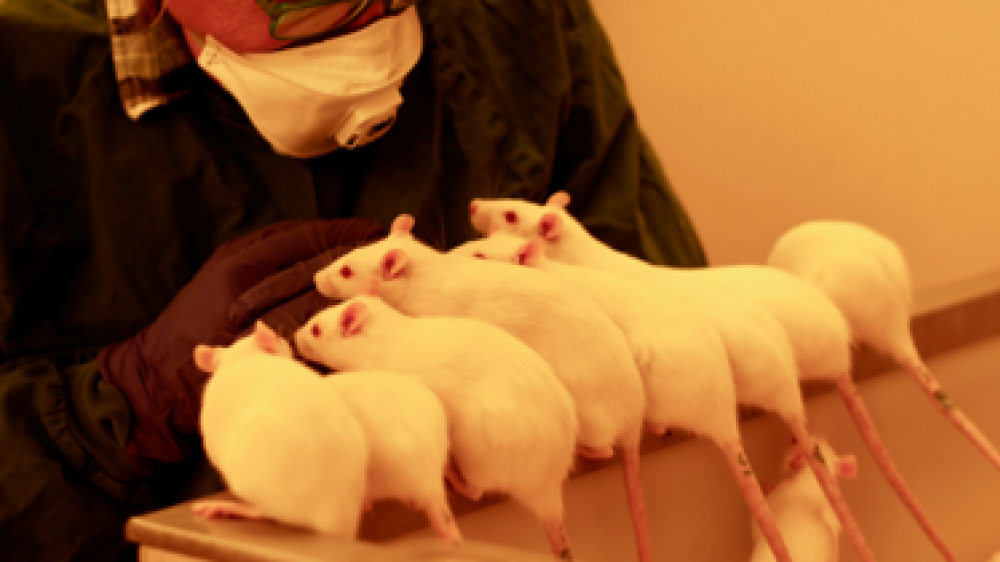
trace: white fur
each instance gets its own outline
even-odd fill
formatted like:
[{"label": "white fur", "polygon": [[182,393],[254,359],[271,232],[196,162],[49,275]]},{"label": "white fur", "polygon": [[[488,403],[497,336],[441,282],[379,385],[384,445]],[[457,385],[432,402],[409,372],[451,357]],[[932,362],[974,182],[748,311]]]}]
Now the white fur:
[{"label": "white fur", "polygon": [[216,368],[205,389],[200,425],[208,458],[222,475],[233,493],[276,520],[346,537],[354,537],[363,505],[368,448],[363,431],[333,386],[325,385],[318,374],[286,355],[267,354],[257,346],[252,335],[237,341],[230,349],[216,348],[220,355]]},{"label": "white fur", "polygon": [[912,368],[921,364],[910,334],[909,325],[912,303],[912,292],[906,261],[897,246],[882,235],[866,227],[848,222],[828,221],[811,221],[792,228],[779,239],[768,258],[768,264],[794,274],[808,281],[827,294],[848,320],[853,338],[887,354],[903,365]]},{"label": "white fur", "polygon": [[[466,482],[480,493],[493,490],[508,493],[545,521],[563,516],[561,487],[571,467],[577,426],[571,398],[555,377],[550,367],[532,350],[502,330],[479,321],[452,318],[410,318],[375,297],[361,296],[320,312],[296,333],[295,342],[303,356],[341,370],[386,369],[418,377],[441,401],[448,417],[451,452]],[[368,311],[359,333],[345,336],[340,329],[340,315],[354,303],[362,303]]]},{"label": "white fur", "polygon": [[830,379],[848,376],[850,372],[850,338],[848,325],[842,314],[827,297],[810,284],[797,277],[771,267],[745,265],[707,268],[703,270],[678,271],[660,267],[654,270],[659,276],[674,275],[685,275],[692,285],[710,286],[751,302],[762,305],[783,326],[794,351],[800,379]]},{"label": "white fur", "polygon": [[[725,349],[717,333],[689,307],[676,299],[667,298],[653,288],[622,275],[557,262],[541,256],[528,265],[551,276],[559,282],[575,288],[598,304],[612,319],[626,336],[645,386],[645,423],[659,433],[669,428],[683,428],[709,438],[718,444],[731,444],[739,441],[735,394]],[[452,250],[450,254],[471,257],[478,254],[489,260],[517,265],[527,241],[509,234],[497,233],[485,239],[469,242]]]},{"label": "white fur", "polygon": [[369,456],[366,500],[399,499],[425,509],[446,507],[447,501],[443,478],[449,449],[447,420],[443,407],[435,394],[416,378],[385,371],[338,372],[323,379],[325,385],[334,387],[363,427],[369,444]]},{"label": "white fur", "polygon": [[[837,562],[839,558],[839,548],[841,525],[813,473],[804,466],[789,466],[786,460],[784,479],[769,493],[768,502],[788,547],[792,559],[797,562]],[[752,523],[752,531],[755,545],[750,562],[774,562],[774,557],[756,525]],[[833,476],[843,478],[853,478],[853,472],[844,475],[837,467],[841,460],[827,442],[820,440],[824,466]],[[856,462],[851,458],[849,463]]]},{"label": "white fur", "polygon": [[[605,448],[625,442],[637,442],[640,436],[644,401],[642,381],[622,333],[601,309],[571,288],[561,286],[540,271],[444,254],[421,243],[408,234],[395,233],[380,241],[348,253],[316,275],[316,284],[322,294],[341,298],[353,296],[376,284],[380,295],[392,306],[411,316],[447,316],[479,319],[504,329],[531,347],[549,363],[574,400],[579,422],[579,444],[595,448]],[[380,281],[380,261],[389,250],[405,250],[409,260],[405,270],[398,278]],[[346,280],[340,273],[346,265],[353,274]]]},{"label": "white fur", "polygon": [[[618,272],[648,281],[676,293],[683,298],[697,299],[705,306],[711,305],[717,295],[727,294],[764,307],[781,324],[794,351],[799,378],[834,379],[849,375],[850,365],[850,337],[848,325],[842,314],[826,296],[810,284],[797,277],[775,268],[759,266],[733,266],[696,269],[680,269],[665,267],[652,267],[643,261],[614,250],[595,238],[570,214],[561,206],[541,205],[521,200],[496,199],[492,200],[476,200],[473,226],[482,232],[495,228],[529,238],[539,234],[539,224],[547,214],[558,214],[561,229],[557,237],[548,241],[547,252],[550,257],[559,261]],[[512,210],[518,217],[516,224],[509,223],[503,216]]]},{"label": "white fur", "polygon": [[[798,562],[836,562],[839,558],[839,538],[841,526],[812,472],[807,469],[803,469],[796,472],[794,476],[784,481],[770,494],[769,504],[789,549],[792,559]],[[767,544],[758,540],[751,562],[774,562],[775,558]]]},{"label": "white fur", "polygon": [[[561,229],[557,237],[546,243],[546,255],[563,263],[583,265],[598,270],[614,272],[648,282],[695,309],[717,330],[727,350],[738,401],[775,411],[784,417],[801,416],[804,408],[798,386],[798,373],[795,357],[788,335],[772,314],[761,305],[742,297],[739,288],[714,287],[715,276],[708,279],[712,284],[703,283],[698,275],[707,270],[680,270],[651,267],[646,263],[617,251],[597,240],[573,217],[561,207],[510,199],[477,200],[477,212],[473,214],[473,225],[481,231],[501,224],[500,232],[511,232],[518,236],[536,236],[543,215],[555,213],[560,219]],[[517,225],[510,225],[502,218],[507,211],[518,215]]]}]

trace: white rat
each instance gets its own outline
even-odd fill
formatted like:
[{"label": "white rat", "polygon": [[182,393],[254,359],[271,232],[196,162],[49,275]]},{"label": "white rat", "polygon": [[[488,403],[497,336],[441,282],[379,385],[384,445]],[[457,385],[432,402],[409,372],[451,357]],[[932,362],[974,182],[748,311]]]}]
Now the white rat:
[{"label": "white rat", "polygon": [[396,499],[426,514],[435,532],[446,541],[456,543],[462,540],[447,500],[444,479],[449,449],[447,417],[440,401],[430,389],[414,377],[386,371],[342,371],[323,379],[323,383],[336,389],[365,431],[369,448],[366,496],[367,503],[385,499]]},{"label": "white rat", "polygon": [[197,367],[212,374],[205,388],[200,424],[207,456],[225,480],[231,492],[248,503],[209,500],[194,503],[194,510],[205,517],[238,517],[273,520],[350,538],[355,537],[364,502],[368,447],[363,430],[333,386],[325,385],[318,374],[294,360],[288,344],[260,321],[252,334],[225,348],[200,345],[193,351]]},{"label": "white rat", "polygon": [[502,330],[483,322],[454,318],[413,318],[398,312],[378,297],[363,295],[319,312],[295,333],[295,343],[302,356],[337,370],[386,369],[416,377],[439,397],[448,417],[451,454],[458,468],[446,474],[457,490],[474,500],[490,490],[506,493],[528,508],[543,523],[554,553],[563,560],[572,558],[563,523],[563,484],[572,466],[577,423],[572,401],[553,373],[551,367],[527,346]]},{"label": "white rat", "polygon": [[[448,454],[447,421],[439,400],[429,389],[411,378],[388,372],[344,372],[327,378],[311,372],[303,392],[315,387],[312,401],[330,396],[330,389],[334,389],[364,430],[367,447],[367,472],[363,490],[366,505],[382,499],[396,499],[425,512],[438,535],[450,542],[460,542],[461,537],[447,502],[443,479]],[[297,376],[307,374],[292,357],[289,345],[262,323],[258,323],[251,340],[229,349],[202,346],[194,355],[202,369],[215,369],[243,353],[246,357],[248,344],[272,357],[262,361],[258,358],[248,363],[237,363],[240,373],[259,368],[271,368],[269,384],[282,384],[283,372],[293,373],[290,384],[302,384]],[[240,384],[230,371],[222,371],[223,380],[212,385],[211,408],[203,416],[207,443],[211,441],[213,450],[232,445],[224,440],[240,439],[215,430],[217,424],[230,424],[234,414],[215,405],[237,403],[224,393],[233,391],[231,384]],[[242,504],[210,503],[197,503],[197,510],[207,515],[262,516],[264,512]],[[284,404],[292,417],[301,408],[316,406],[310,400],[300,404]],[[340,400],[331,399],[330,417],[342,416]],[[263,396],[259,399],[266,404],[271,397]],[[255,406],[240,404],[250,411]],[[288,359],[283,364],[277,359]]]},{"label": "white rat", "polygon": [[[783,461],[784,477],[769,493],[768,500],[783,535],[786,539],[793,558],[796,562],[837,562],[839,558],[839,546],[841,525],[813,473],[802,469],[807,466],[801,448],[793,447]],[[825,470],[837,479],[854,479],[857,473],[857,462],[853,455],[838,456],[825,439],[820,439],[820,447],[817,451]],[[760,531],[754,523],[752,528],[755,545],[750,562],[775,562],[774,558],[764,542],[760,541]]]},{"label": "white rat", "polygon": [[[809,283],[777,268],[758,266],[735,266],[694,269],[679,269],[651,266],[643,261],[614,250],[594,237],[565,210],[570,198],[565,192],[557,192],[543,205],[512,199],[474,200],[470,206],[472,225],[483,234],[497,228],[524,238],[541,237],[548,243],[548,253],[555,260],[626,274],[666,289],[682,298],[700,302],[707,308],[715,307],[716,297],[727,294],[762,307],[778,321],[793,349],[799,379],[822,379],[835,381],[862,434],[878,436],[850,377],[850,335],[846,320],[829,299]],[[875,559],[860,531],[834,479],[826,477],[817,464],[813,468],[845,529],[845,533],[863,561]],[[880,452],[872,451],[888,480],[897,482],[897,490],[907,488],[901,476],[889,460],[888,453],[878,440]],[[907,504],[928,535],[949,558],[953,559],[924,513],[914,501]],[[729,348],[731,362],[744,359],[734,349]],[[726,337],[720,325],[720,332],[729,347],[735,340]],[[804,447],[809,436],[796,434]]]},{"label": "white rat", "polygon": [[615,445],[622,447],[626,489],[633,518],[640,561],[652,560],[639,468],[639,444],[641,439],[644,399],[642,381],[623,334],[602,309],[578,292],[560,285],[541,272],[444,254],[421,243],[412,236],[413,218],[402,214],[393,223],[389,237],[350,252],[316,274],[317,290],[326,296],[344,298],[374,290],[392,306],[411,316],[448,316],[478,319],[502,328],[528,345],[548,362],[573,399],[579,423],[578,451],[585,456],[600,458],[613,457]]},{"label": "white rat", "polygon": [[909,271],[904,257],[897,245],[884,236],[865,226],[842,221],[810,221],[793,228],[780,237],[768,259],[768,264],[790,272],[812,283],[830,297],[848,320],[854,341],[862,342],[892,358],[908,372],[938,408],[996,467],[1000,469],[1000,455],[988,439],[950,399],[920,357],[910,331],[910,319],[913,302]]},{"label": "white rat", "polygon": [[[645,386],[645,425],[658,436],[673,427],[680,427],[711,440],[724,454],[752,513],[780,560],[791,560],[760,487],[746,458],[739,431],[734,377],[723,341],[709,322],[689,305],[647,284],[616,273],[557,262],[544,257],[544,242],[537,238],[528,241],[508,234],[497,232],[484,239],[468,242],[452,250],[452,254],[532,267],[576,288],[596,302],[619,326],[628,340]],[[762,372],[769,374],[786,374],[787,385],[758,385],[748,393],[753,404],[763,400],[751,394],[754,390],[774,403],[789,387],[792,391],[791,404],[802,407],[790,350],[785,350],[783,366],[759,361]],[[742,334],[747,346],[760,346],[761,342]],[[764,321],[771,320],[779,338],[785,337],[774,321],[764,314]],[[780,412],[789,409],[778,405]]]}]

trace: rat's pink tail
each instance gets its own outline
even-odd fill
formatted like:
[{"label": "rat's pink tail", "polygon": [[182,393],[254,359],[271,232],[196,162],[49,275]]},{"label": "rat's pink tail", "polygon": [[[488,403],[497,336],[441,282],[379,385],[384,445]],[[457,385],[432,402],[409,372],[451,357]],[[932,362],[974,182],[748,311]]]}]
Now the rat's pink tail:
[{"label": "rat's pink tail", "polygon": [[1000,471],[1000,454],[995,447],[970,419],[950,400],[940,384],[927,367],[921,361],[917,360],[907,365],[907,370],[920,386],[941,413],[948,418],[955,427],[969,439],[976,448],[980,450],[995,467]]},{"label": "rat's pink tail", "polygon": [[556,559],[563,561],[572,561],[573,557],[566,534],[564,522],[562,518],[555,518],[544,521],[545,530],[549,540],[552,551]]},{"label": "rat's pink tail", "polygon": [[622,465],[629,506],[632,519],[638,553],[639,562],[653,562],[650,533],[643,490],[640,475],[640,456],[638,439],[635,443],[625,444],[623,448],[623,461]]},{"label": "rat's pink tail", "polygon": [[836,381],[837,387],[860,434],[885,477],[927,536],[946,560],[954,562],[956,558],[940,534],[930,521],[924,510],[901,476],[882,441],[853,382],[847,375]]},{"label": "rat's pink tail", "polygon": [[441,499],[429,503],[424,510],[429,521],[436,534],[443,540],[452,544],[457,544],[463,541],[462,535],[457,525],[453,514],[445,497],[442,495]]},{"label": "rat's pink tail", "polygon": [[741,443],[737,442],[720,446],[734,475],[762,535],[767,542],[777,562],[791,562],[791,557],[789,552],[768,504],[766,498],[748,461]]},{"label": "rat's pink tail", "polygon": [[822,461],[822,455],[819,443],[809,432],[804,419],[788,419],[788,424],[796,440],[797,447],[808,463],[838,518],[845,534],[855,550],[859,559],[865,562],[875,562],[875,558],[848,506],[834,477]]}]

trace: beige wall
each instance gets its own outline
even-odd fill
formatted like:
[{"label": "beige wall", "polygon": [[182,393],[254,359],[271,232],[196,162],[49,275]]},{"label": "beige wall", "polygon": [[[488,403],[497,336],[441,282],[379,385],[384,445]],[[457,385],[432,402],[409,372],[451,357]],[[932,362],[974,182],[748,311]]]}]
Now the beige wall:
[{"label": "beige wall", "polygon": [[[611,36],[641,121],[716,264],[760,262],[783,229],[812,218],[852,219],[880,229],[901,244],[911,262],[920,310],[1000,287],[1000,3],[983,1],[833,2],[640,1],[592,0]],[[895,373],[864,384],[861,391],[898,466],[962,561],[981,561],[1000,546],[1000,475],[945,422],[905,376]],[[719,454],[704,442],[689,442],[644,458],[644,479],[657,559],[702,562],[747,560],[749,550],[749,516]],[[861,478],[845,485],[846,496],[872,546],[882,560],[916,562],[940,560],[878,472],[836,396],[826,395],[807,404],[814,426],[843,451],[859,455]],[[635,560],[619,470],[606,470],[571,481],[567,498],[569,532],[580,559],[602,562]],[[995,443],[1000,443],[1000,337],[933,360],[931,366],[955,399]],[[463,530],[470,537],[546,551],[543,532],[520,508],[505,504],[460,519]],[[788,435],[768,416],[743,425],[747,448],[761,479],[770,479]],[[856,560],[845,543],[842,560]]]},{"label": "beige wall", "polygon": [[992,1],[828,2],[642,1],[592,0],[610,34],[642,124],[660,154],[669,177],[684,200],[715,264],[762,261],[775,238],[791,225],[812,218],[855,219],[886,232],[902,246],[910,259],[920,306],[946,291],[975,282],[1000,284],[1000,38],[1000,4]]}]

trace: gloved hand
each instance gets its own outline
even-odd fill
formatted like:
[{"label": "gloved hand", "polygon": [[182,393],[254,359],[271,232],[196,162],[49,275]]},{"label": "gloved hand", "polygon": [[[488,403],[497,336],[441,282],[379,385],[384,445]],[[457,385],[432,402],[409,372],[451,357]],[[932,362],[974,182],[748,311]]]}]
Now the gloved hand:
[{"label": "gloved hand", "polygon": [[313,280],[315,272],[353,248],[387,235],[385,229],[377,223],[362,219],[290,221],[275,224],[226,243],[217,250],[154,322],[126,341],[105,347],[99,354],[98,361],[103,377],[122,392],[131,405],[133,424],[126,451],[133,466],[142,473],[152,474],[159,463],[175,463],[189,457],[192,437],[197,433],[202,393],[208,375],[197,368],[193,361],[193,349],[198,344],[229,345],[260,318],[286,336],[329,302],[315,291]]}]

